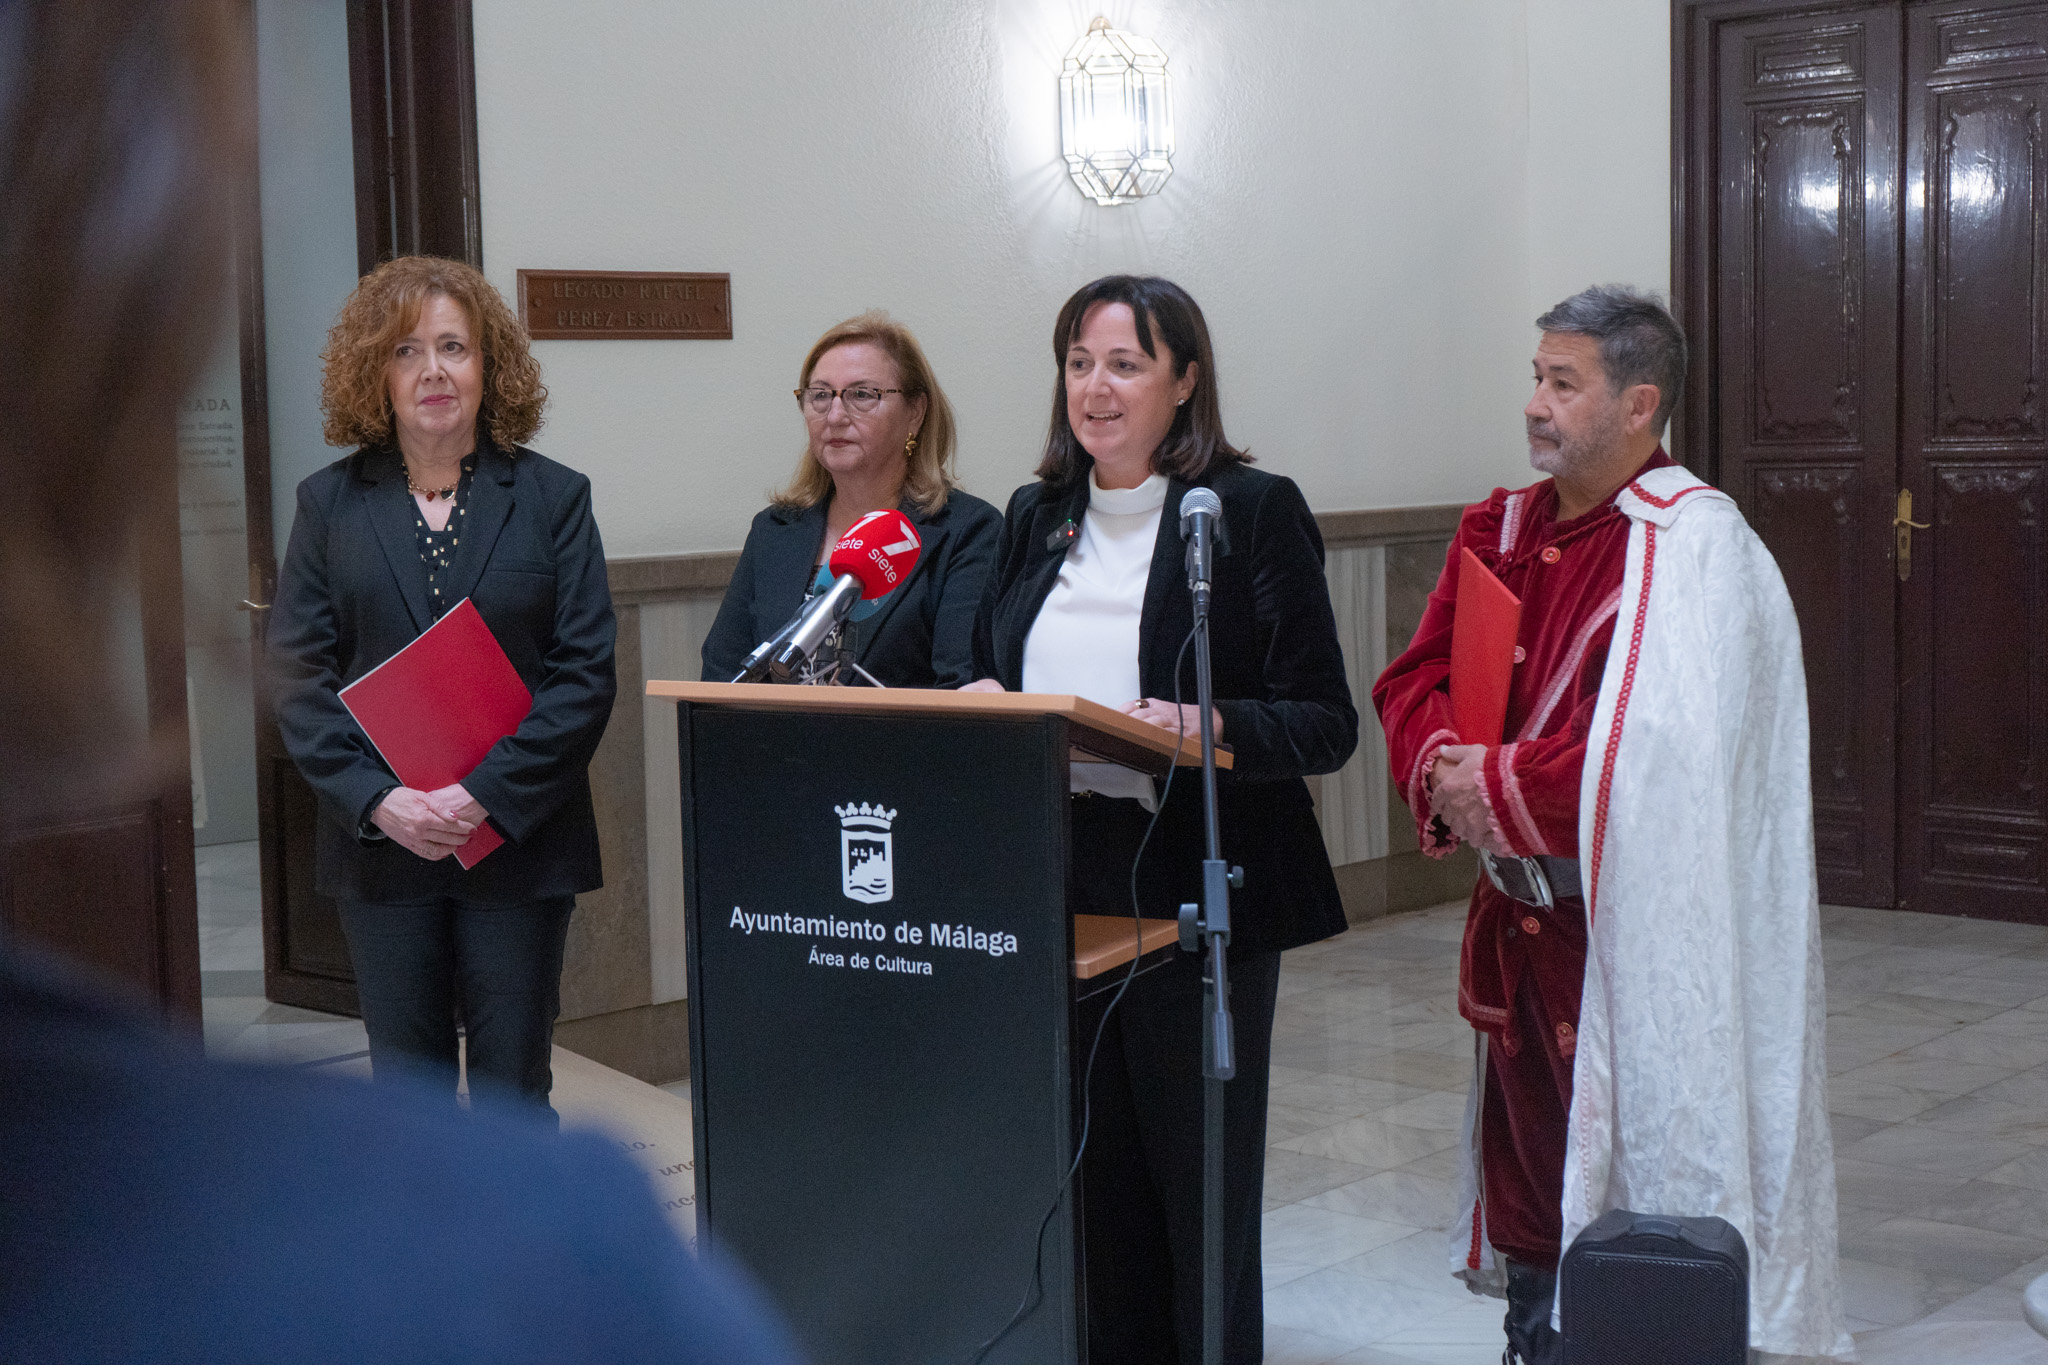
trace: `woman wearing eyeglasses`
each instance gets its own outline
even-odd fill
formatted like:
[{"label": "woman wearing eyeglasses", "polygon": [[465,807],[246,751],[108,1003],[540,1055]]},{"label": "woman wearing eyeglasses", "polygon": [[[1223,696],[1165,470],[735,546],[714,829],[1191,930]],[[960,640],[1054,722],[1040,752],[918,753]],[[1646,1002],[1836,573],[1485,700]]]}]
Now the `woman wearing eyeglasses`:
[{"label": "woman wearing eyeglasses", "polygon": [[[953,414],[913,333],[881,312],[869,312],[830,328],[809,350],[795,395],[809,438],[792,482],[755,518],[702,655],[705,681],[730,681],[756,645],[773,635],[810,595],[828,585],[820,576],[832,545],[861,517],[876,510],[897,508],[916,525],[922,548],[913,572],[887,596],[857,605],[840,633],[836,654],[818,661],[828,669],[843,660],[886,687],[954,688],[972,678],[972,623],[1003,521],[995,507],[956,488],[953,471]],[[840,681],[858,679],[854,667],[841,668]]]}]

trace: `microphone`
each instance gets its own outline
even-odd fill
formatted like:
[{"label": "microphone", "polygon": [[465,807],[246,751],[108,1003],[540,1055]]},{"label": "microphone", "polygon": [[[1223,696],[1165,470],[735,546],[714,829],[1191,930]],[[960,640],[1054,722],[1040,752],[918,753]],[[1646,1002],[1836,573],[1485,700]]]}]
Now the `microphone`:
[{"label": "microphone", "polygon": [[782,629],[751,652],[732,682],[756,682],[765,678],[787,683],[807,669],[826,638],[840,626],[860,601],[879,601],[911,574],[921,553],[921,543],[912,523],[900,512],[890,509],[873,512],[855,522],[834,546],[826,566],[832,582],[826,591],[808,600]]},{"label": "microphone", "polygon": [[1213,490],[1196,486],[1185,493],[1180,504],[1180,527],[1183,538],[1187,541],[1186,562],[1189,586],[1195,598],[1197,619],[1206,614],[1212,579],[1214,557],[1223,548],[1221,500]]}]

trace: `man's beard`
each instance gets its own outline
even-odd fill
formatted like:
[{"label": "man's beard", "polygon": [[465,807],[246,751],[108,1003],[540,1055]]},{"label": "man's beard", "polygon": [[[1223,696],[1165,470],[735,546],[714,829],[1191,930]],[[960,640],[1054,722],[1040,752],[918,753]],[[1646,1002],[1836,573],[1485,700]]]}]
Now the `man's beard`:
[{"label": "man's beard", "polygon": [[[1626,418],[1626,410],[1618,403],[1613,405],[1592,425],[1576,436],[1565,437],[1553,423],[1526,421],[1531,466],[1552,476],[1596,469],[1608,462],[1622,444]],[[1538,437],[1557,443],[1551,446],[1537,445]]]}]

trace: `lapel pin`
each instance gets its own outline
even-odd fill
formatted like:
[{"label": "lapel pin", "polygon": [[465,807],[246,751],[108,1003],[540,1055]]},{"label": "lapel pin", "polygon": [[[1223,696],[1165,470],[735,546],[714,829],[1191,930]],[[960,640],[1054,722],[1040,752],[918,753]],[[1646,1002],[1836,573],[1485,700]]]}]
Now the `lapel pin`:
[{"label": "lapel pin", "polygon": [[1071,545],[1078,535],[1078,527],[1076,522],[1070,518],[1048,536],[1046,542],[1047,552],[1059,552]]}]

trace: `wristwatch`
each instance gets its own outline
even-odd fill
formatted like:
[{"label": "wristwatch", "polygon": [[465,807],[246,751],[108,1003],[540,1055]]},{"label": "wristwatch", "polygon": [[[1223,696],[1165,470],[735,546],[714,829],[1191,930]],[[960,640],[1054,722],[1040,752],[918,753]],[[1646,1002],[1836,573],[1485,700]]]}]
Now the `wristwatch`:
[{"label": "wristwatch", "polygon": [[373,823],[373,817],[382,802],[390,793],[398,788],[399,784],[393,783],[380,790],[365,804],[363,816],[359,819],[356,832],[359,838],[368,841],[378,841],[388,839],[387,835]]}]

